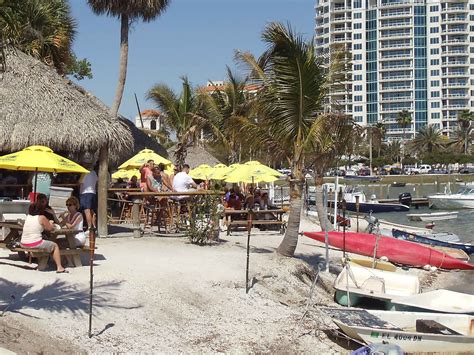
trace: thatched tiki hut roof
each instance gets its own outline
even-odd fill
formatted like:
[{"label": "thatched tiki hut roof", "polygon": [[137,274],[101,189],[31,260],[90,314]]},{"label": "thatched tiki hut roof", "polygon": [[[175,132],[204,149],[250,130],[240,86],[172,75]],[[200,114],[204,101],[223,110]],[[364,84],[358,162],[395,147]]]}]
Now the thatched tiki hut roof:
[{"label": "thatched tiki hut roof", "polygon": [[165,150],[154,140],[145,135],[125,119],[116,120],[110,116],[108,108],[98,99],[76,84],[58,75],[55,71],[39,61],[17,50],[8,49],[6,56],[6,70],[0,78],[0,151],[4,153],[19,150],[31,145],[45,145],[58,152],[68,152],[71,156],[84,157],[90,153],[95,159],[100,148],[106,144],[109,144],[109,158],[111,162],[118,163],[130,157],[134,152],[147,147],[165,155]]},{"label": "thatched tiki hut roof", "polygon": [[[192,169],[202,164],[207,164],[212,166],[221,162],[216,158],[208,151],[204,147],[200,145],[195,145],[188,148],[186,162]],[[174,154],[178,146],[175,145],[168,149],[169,160],[170,158],[174,163],[175,159],[175,155]]]}]

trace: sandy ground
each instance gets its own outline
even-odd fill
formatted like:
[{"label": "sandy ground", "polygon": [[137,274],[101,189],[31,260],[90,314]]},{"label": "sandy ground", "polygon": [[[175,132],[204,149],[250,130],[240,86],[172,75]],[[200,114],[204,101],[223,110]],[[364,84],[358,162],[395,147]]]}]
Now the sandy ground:
[{"label": "sandy ground", "polygon": [[[294,259],[281,257],[274,252],[283,237],[276,232],[262,232],[255,230],[251,239],[250,268],[251,287],[247,295],[245,291],[246,232],[237,232],[228,237],[221,233],[222,242],[213,245],[199,246],[189,244],[186,238],[154,237],[132,238],[125,232],[114,238],[99,239],[95,271],[93,338],[87,337],[88,321],[89,267],[70,268],[70,273],[58,275],[53,271],[40,272],[30,269],[31,265],[14,259],[7,250],[0,250],[0,346],[18,353],[33,352],[51,353],[84,352],[163,352],[170,353],[187,352],[276,353],[346,353],[354,345],[347,342],[335,342],[328,328],[333,328],[332,322],[318,311],[319,305],[333,305],[332,283],[340,268],[341,251],[330,250],[331,265],[330,272],[320,272],[314,293],[309,297],[318,263],[324,262],[324,247],[319,243],[301,236]],[[438,281],[437,275],[418,270],[427,289]],[[308,219],[302,218],[301,230],[315,230],[315,225]],[[443,284],[454,281],[443,275]]]}]

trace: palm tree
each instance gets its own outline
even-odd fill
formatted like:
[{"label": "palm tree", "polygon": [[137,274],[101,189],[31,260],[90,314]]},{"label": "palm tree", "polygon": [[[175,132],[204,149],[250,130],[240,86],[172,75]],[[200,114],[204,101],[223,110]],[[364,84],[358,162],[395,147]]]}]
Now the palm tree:
[{"label": "palm tree", "polygon": [[410,143],[412,149],[417,152],[421,154],[426,153],[430,154],[436,151],[443,150],[445,142],[442,135],[441,130],[437,129],[434,125],[428,125],[421,128],[418,132],[415,138]]},{"label": "palm tree", "polygon": [[472,141],[471,133],[473,128],[472,125],[472,121],[474,121],[474,112],[470,112],[469,110],[463,110],[458,117],[458,127],[459,127],[457,131],[458,141],[462,141],[464,148],[464,154],[468,154],[468,149],[469,145]]},{"label": "palm tree", "polygon": [[405,135],[406,129],[407,127],[411,127],[412,122],[412,118],[411,113],[407,110],[405,109],[400,112],[399,113],[397,119],[397,124],[402,127],[403,131],[402,138],[401,153],[401,157],[400,161],[401,165],[401,169],[403,172],[403,160],[405,153],[405,142],[406,138]]},{"label": "palm tree", "polygon": [[222,88],[216,87],[213,93],[203,95],[202,97],[205,102],[205,115],[208,120],[205,127],[211,135],[213,143],[222,147],[225,151],[227,155],[227,162],[230,164],[238,162],[238,152],[245,143],[248,140],[239,133],[240,125],[240,121],[249,118],[252,108],[252,102],[246,89],[247,80],[238,79],[227,66],[227,80],[226,85]]},{"label": "palm tree", "polygon": [[190,83],[186,77],[182,77],[182,92],[178,96],[171,88],[164,84],[158,84],[151,88],[146,97],[153,101],[160,109],[164,116],[164,125],[175,132],[178,141],[175,153],[175,158],[177,166],[182,166],[185,162],[188,148],[198,140],[201,129],[207,121],[201,114],[202,112],[203,104],[199,94],[195,93]]},{"label": "palm tree", "polygon": [[119,78],[114,101],[111,110],[112,115],[116,117],[120,106],[125,85],[127,69],[128,55],[128,48],[129,44],[128,39],[130,23],[137,20],[141,20],[145,22],[151,22],[161,15],[166,9],[171,0],[128,0],[124,1],[120,0],[86,0],[93,11],[98,15],[106,14],[113,17],[117,17],[121,20],[120,58]]},{"label": "palm tree", "polygon": [[0,31],[2,34],[3,40],[24,52],[40,60],[46,64],[55,68],[60,74],[64,74],[68,65],[75,61],[75,57],[72,51],[72,44],[76,31],[77,24],[71,15],[69,3],[65,0],[6,0],[0,7]]},{"label": "palm tree", "polygon": [[400,161],[399,160],[402,154],[402,148],[400,142],[401,141],[391,141],[385,145],[384,156],[385,156],[390,160],[394,162]]},{"label": "palm tree", "polygon": [[292,174],[290,181],[290,212],[286,234],[277,251],[280,255],[293,256],[297,245],[302,203],[302,189],[304,181],[303,171],[308,151],[324,145],[327,134],[324,118],[320,114],[323,110],[323,103],[329,84],[329,75],[321,64],[321,58],[316,57],[313,41],[305,42],[301,35],[294,33],[290,26],[286,27],[279,23],[269,23],[261,35],[268,48],[258,60],[248,53],[237,52],[236,57],[251,68],[251,77],[260,87],[256,95],[256,120],[241,121],[243,135],[250,137],[259,137],[251,142],[260,146],[265,146],[276,156],[282,156],[287,160],[291,168]]},{"label": "palm tree", "polygon": [[375,140],[375,144],[377,148],[377,153],[378,151],[377,157],[380,157],[381,151],[382,146],[385,139],[386,131],[386,127],[384,123],[382,122],[377,122],[373,127],[373,131]]},{"label": "palm tree", "polygon": [[[121,103],[126,79],[128,56],[128,44],[129,26],[132,21],[141,20],[145,22],[150,22],[159,16],[167,7],[171,0],[87,0],[93,12],[99,15],[106,14],[106,15],[119,18],[121,22],[120,41],[120,54],[119,77],[114,100],[110,110],[112,117],[117,117],[119,108]],[[103,235],[107,233],[106,217],[107,209],[105,197],[107,193],[108,165],[108,147],[103,147],[99,153],[99,169],[98,190],[99,196],[104,196],[98,199],[98,218],[99,224],[98,232]]]}]

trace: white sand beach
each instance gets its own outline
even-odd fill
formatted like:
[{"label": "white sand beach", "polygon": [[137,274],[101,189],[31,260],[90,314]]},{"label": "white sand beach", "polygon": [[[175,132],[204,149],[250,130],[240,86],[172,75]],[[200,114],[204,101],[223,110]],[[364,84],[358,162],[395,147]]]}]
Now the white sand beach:
[{"label": "white sand beach", "polygon": [[[93,338],[87,336],[88,323],[89,267],[69,268],[70,274],[56,274],[53,270],[42,272],[29,269],[32,265],[8,257],[8,250],[0,250],[0,322],[4,330],[0,335],[0,346],[18,353],[33,352],[157,352],[176,353],[180,352],[285,353],[347,353],[345,349],[329,338],[323,330],[334,327],[331,321],[320,314],[314,305],[334,305],[332,283],[341,267],[339,262],[342,252],[330,250],[331,264],[330,272],[321,272],[309,309],[304,318],[312,281],[317,263],[324,261],[324,246],[308,238],[300,237],[295,258],[283,258],[274,252],[283,237],[276,232],[262,232],[255,230],[251,238],[250,273],[252,288],[245,294],[246,232],[237,232],[228,237],[221,232],[222,241],[214,245],[200,246],[190,244],[186,238],[150,237],[135,239],[125,236],[99,239],[95,272]],[[315,230],[315,224],[303,217],[300,230]],[[416,271],[427,280],[435,278],[431,273]]]}]

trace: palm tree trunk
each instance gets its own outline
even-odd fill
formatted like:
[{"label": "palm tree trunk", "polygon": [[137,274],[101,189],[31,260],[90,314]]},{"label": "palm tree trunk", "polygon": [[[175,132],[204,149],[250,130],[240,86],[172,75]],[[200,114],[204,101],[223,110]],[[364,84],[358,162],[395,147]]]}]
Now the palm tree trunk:
[{"label": "palm tree trunk", "polygon": [[290,206],[288,222],[286,232],[284,237],[282,241],[277,249],[277,253],[284,256],[291,257],[293,256],[297,246],[298,241],[301,212],[303,205],[302,193],[303,183],[302,179],[290,179]]},{"label": "palm tree trunk", "polygon": [[321,175],[315,177],[315,198],[316,208],[320,225],[322,231],[326,230],[330,231],[334,230],[332,224],[329,220],[325,211],[323,203],[324,199],[323,198],[323,191],[322,187],[323,183],[323,179]]},{"label": "palm tree trunk", "polygon": [[118,112],[122,99],[126,80],[128,60],[128,47],[129,21],[129,17],[125,14],[121,14],[121,29],[120,52],[119,77],[118,83],[113,104],[111,110],[113,117],[117,116]]},{"label": "palm tree trunk", "polygon": [[[98,193],[98,209],[97,213],[98,227],[98,234],[102,236],[107,236],[108,232],[107,223],[107,193],[108,171],[108,146],[106,145],[100,149],[99,156]],[[111,109],[111,114],[113,118],[117,118],[119,109],[122,99],[126,79],[128,56],[128,43],[129,19],[127,15],[122,14],[121,19],[121,34],[120,53],[119,78],[115,96]]]}]

